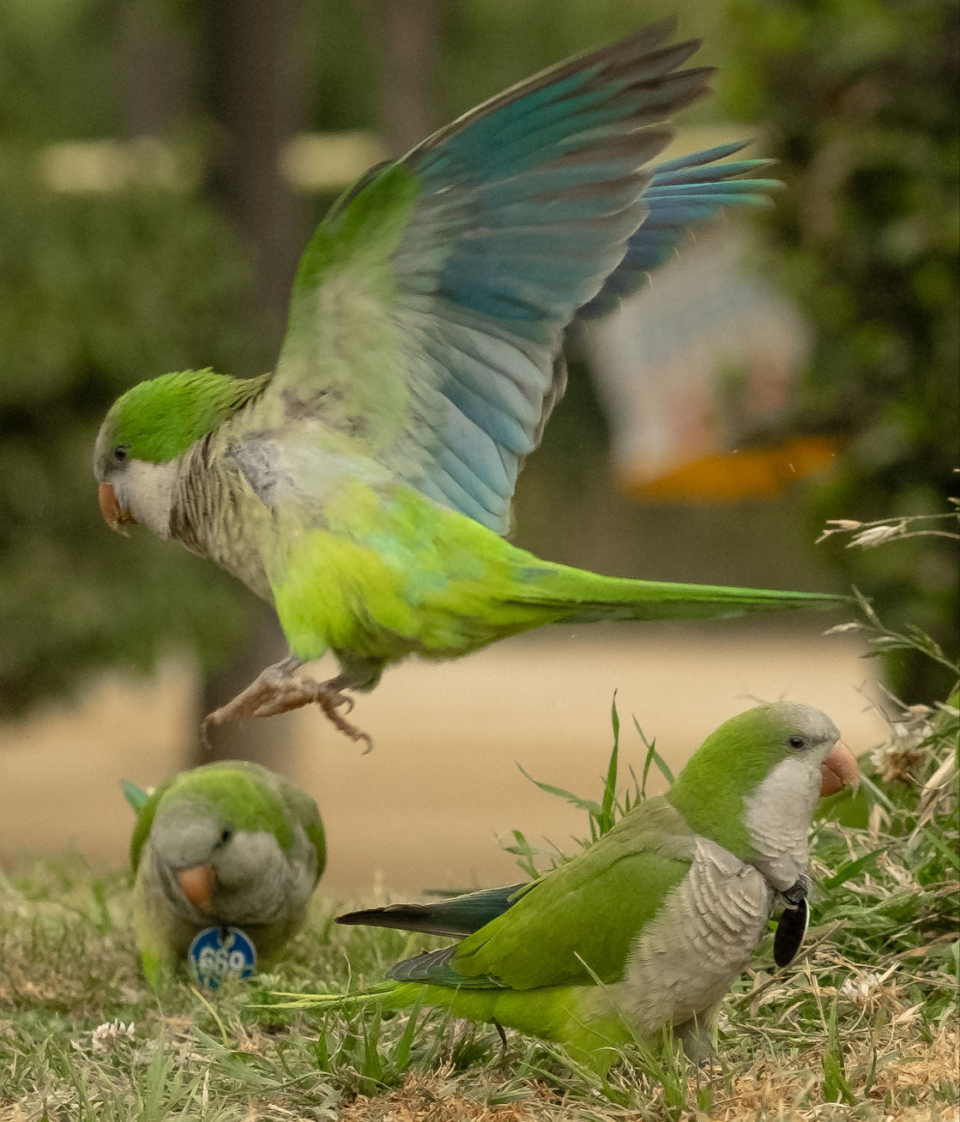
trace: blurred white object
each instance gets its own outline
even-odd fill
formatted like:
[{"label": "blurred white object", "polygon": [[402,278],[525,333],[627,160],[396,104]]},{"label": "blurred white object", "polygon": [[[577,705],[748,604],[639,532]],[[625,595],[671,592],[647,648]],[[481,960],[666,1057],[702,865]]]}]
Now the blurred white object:
[{"label": "blurred white object", "polygon": [[819,469],[834,456],[834,442],[824,437],[800,437],[763,444],[762,434],[781,425],[793,404],[798,378],[809,349],[809,331],[794,307],[744,262],[750,246],[742,231],[729,224],[697,242],[686,242],[676,259],[652,274],[648,286],[607,319],[587,326],[585,332],[598,391],[612,430],[616,475],[625,490],[642,498],[715,499],[778,495],[789,480]]}]

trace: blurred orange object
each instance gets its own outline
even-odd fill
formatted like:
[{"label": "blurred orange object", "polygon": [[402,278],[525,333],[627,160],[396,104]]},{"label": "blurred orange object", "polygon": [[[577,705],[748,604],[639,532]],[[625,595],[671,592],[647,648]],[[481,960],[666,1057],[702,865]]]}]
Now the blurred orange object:
[{"label": "blurred orange object", "polygon": [[654,478],[632,475],[628,466],[617,471],[617,482],[620,489],[630,497],[645,501],[676,502],[721,502],[777,498],[794,482],[826,471],[833,466],[840,444],[838,438],[827,436],[801,436],[790,439],[780,446],[750,448],[731,452],[710,454],[693,460]]},{"label": "blurred orange object", "polygon": [[638,500],[668,502],[726,502],[778,498],[793,483],[832,467],[841,443],[831,435],[790,433],[789,426],[809,348],[809,329],[794,306],[751,266],[749,242],[744,232],[729,223],[681,249],[678,258],[652,274],[649,285],[609,317],[588,327],[586,337],[598,392],[612,430],[614,473],[622,491]]}]

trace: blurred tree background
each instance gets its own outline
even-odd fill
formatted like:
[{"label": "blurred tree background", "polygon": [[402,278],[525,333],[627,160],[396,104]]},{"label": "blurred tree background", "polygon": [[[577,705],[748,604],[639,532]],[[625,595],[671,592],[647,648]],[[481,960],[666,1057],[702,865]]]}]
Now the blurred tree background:
[{"label": "blurred tree background", "polygon": [[171,369],[211,364],[242,372],[253,338],[239,311],[251,289],[251,265],[229,223],[198,193],[131,182],[114,190],[109,182],[86,192],[57,189],[45,174],[53,143],[130,136],[127,111],[140,105],[121,96],[127,59],[116,11],[91,1],[14,0],[0,7],[0,339],[4,356],[0,395],[0,706],[5,714],[20,714],[42,698],[67,693],[104,666],[150,668],[159,652],[186,645],[210,668],[243,636],[243,615],[229,581],[179,550],[158,549],[140,535],[118,550],[97,517],[90,477],[91,441],[111,400],[135,381]]},{"label": "blurred tree background", "polygon": [[[958,283],[960,160],[960,8],[949,0],[734,0],[729,4],[730,63],[721,80],[726,103],[737,116],[762,123],[765,150],[778,159],[777,172],[788,188],[762,220],[767,240],[766,267],[798,302],[815,329],[799,424],[843,434],[846,446],[837,472],[811,494],[808,509],[814,531],[828,518],[873,519],[945,512],[960,489],[956,472],[960,458],[960,287]],[[954,651],[959,628],[956,542],[924,535],[883,550],[848,550],[836,539],[823,544],[847,577],[872,596],[883,619],[897,630],[914,623]],[[884,655],[890,684],[909,701],[944,697],[953,683],[937,680],[937,669],[914,652]]]},{"label": "blurred tree background", "polygon": [[[245,590],[211,566],[141,533],[122,543],[105,531],[97,510],[89,464],[95,432],[110,401],[134,382],[173,369],[208,366],[243,376],[269,369],[281,337],[286,293],[300,249],[333,190],[297,195],[281,172],[283,146],[302,130],[377,130],[394,154],[430,129],[548,63],[679,10],[682,31],[707,39],[698,60],[723,67],[726,110],[715,97],[697,106],[684,123],[732,112],[760,125],[788,186],[766,226],[771,262],[817,327],[803,422],[850,434],[842,468],[813,498],[807,526],[798,516],[804,493],[772,510],[755,503],[727,509],[641,508],[608,494],[602,420],[583,363],[574,366],[570,392],[524,477],[519,495],[521,543],[564,561],[653,577],[812,586],[810,562],[797,558],[825,517],[866,518],[941,508],[956,453],[956,214],[955,9],[937,0],[738,0],[706,7],[689,0],[510,0],[286,0],[268,5],[260,0],[6,0],[0,11],[0,458],[0,713],[18,715],[39,701],[80,689],[89,676],[107,667],[148,669],[165,650],[195,650],[208,683],[203,704],[223,699],[261,666],[279,639],[274,623]],[[878,603],[944,637],[957,610],[950,557],[930,538],[876,554],[846,553],[833,558]],[[70,143],[104,141],[93,178]],[[905,668],[896,679],[916,701],[936,690]],[[728,543],[703,563],[702,535]],[[229,743],[229,754],[257,754],[253,740]],[[614,550],[599,523],[613,524],[620,539]]]}]

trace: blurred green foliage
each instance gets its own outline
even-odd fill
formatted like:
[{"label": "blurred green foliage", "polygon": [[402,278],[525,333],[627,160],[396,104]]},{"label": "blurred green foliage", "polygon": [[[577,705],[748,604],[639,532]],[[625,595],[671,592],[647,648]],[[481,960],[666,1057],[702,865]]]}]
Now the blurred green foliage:
[{"label": "blurred green foliage", "polygon": [[[198,8],[175,0],[139,0],[126,8],[110,0],[9,0],[0,7],[0,345],[4,358],[0,414],[0,713],[20,713],[38,699],[67,691],[91,671],[112,665],[148,667],[162,648],[185,645],[214,667],[245,631],[247,594],[213,567],[138,532],[124,543],[106,532],[97,512],[89,461],[96,429],[112,398],[137,381],[171,369],[208,365],[243,376],[264,369],[256,321],[249,315],[252,266],[225,220],[197,193],[133,187],[102,194],[60,195],[43,182],[38,157],[44,146],[62,140],[112,137],[125,131],[130,88],[123,58],[124,20],[134,7],[176,22],[188,58],[178,122],[202,162],[204,144],[216,143],[198,103],[206,66]],[[787,185],[767,228],[781,270],[819,329],[805,412],[811,428],[833,427],[851,434],[843,472],[818,497],[815,517],[871,518],[940,508],[955,453],[956,245],[954,101],[948,78],[955,73],[956,13],[942,0],[736,0],[707,9],[688,0],[550,0],[437,0],[440,45],[434,89],[438,124],[545,64],[678,11],[681,33],[706,37],[698,62],[720,64],[729,106],[765,127]],[[317,4],[316,98],[311,124],[322,129],[374,128],[385,73],[366,24],[376,4]],[[909,539],[892,550],[837,554],[853,578],[876,596],[892,624],[907,616],[943,641],[956,610],[951,554],[933,539]],[[602,429],[583,369],[574,363],[570,396],[547,434],[563,455],[538,457],[568,511],[588,452],[599,462]],[[718,115],[715,97],[694,108],[693,119]],[[537,509],[522,510],[524,524],[537,532]],[[568,559],[609,568],[606,557]],[[532,507],[552,510],[539,487]],[[657,512],[644,511],[643,526],[658,527]],[[750,515],[741,508],[737,541]],[[908,665],[896,681],[910,686]]]},{"label": "blurred green foliage", "polygon": [[[952,0],[730,0],[731,67],[720,77],[726,102],[736,115],[762,124],[767,149],[787,187],[765,219],[769,263],[815,327],[815,340],[806,380],[802,423],[817,431],[833,430],[846,438],[838,472],[812,496],[811,514],[814,527],[833,517],[866,520],[949,510],[948,497],[958,492],[958,299],[958,9]],[[851,580],[872,596],[891,627],[912,622],[955,651],[958,614],[955,541],[918,535],[885,550],[847,550],[835,539],[824,545]],[[893,688],[912,700],[932,700],[946,688],[946,674],[909,651],[884,656]]]},{"label": "blurred green foliage", "polygon": [[6,159],[10,142],[15,139],[35,144],[67,137],[74,139],[99,137],[115,131],[121,119],[112,82],[111,50],[115,47],[114,36],[106,33],[104,5],[90,0],[5,0],[0,7],[0,132]]},{"label": "blurred green foliage", "polygon": [[[725,66],[727,36],[722,5],[707,5],[688,0],[560,0],[435,0],[441,47],[436,62],[437,72],[432,84],[433,116],[438,127],[538,70],[569,56],[627,35],[648,24],[664,18],[679,17],[679,36],[705,40],[694,64]],[[377,19],[377,0],[318,5],[322,27],[318,38],[315,116],[322,129],[374,128],[384,71],[371,40],[371,20]],[[717,118],[717,100],[709,97],[685,112],[685,122]]]},{"label": "blurred green foliage", "polygon": [[88,195],[58,194],[43,182],[38,157],[42,143],[108,134],[116,126],[110,28],[103,23],[104,7],[89,0],[16,2],[0,7],[0,292],[0,346],[4,358],[0,389],[0,714],[19,714],[41,698],[66,692],[94,670],[115,665],[147,669],[161,650],[192,648],[209,664],[238,641],[244,626],[243,591],[214,567],[140,533],[123,543],[108,532],[99,515],[91,466],[92,445],[101,419],[113,398],[136,381],[173,369],[211,364],[236,372],[250,349],[243,316],[250,270],[226,223],[198,197],[143,188]]}]

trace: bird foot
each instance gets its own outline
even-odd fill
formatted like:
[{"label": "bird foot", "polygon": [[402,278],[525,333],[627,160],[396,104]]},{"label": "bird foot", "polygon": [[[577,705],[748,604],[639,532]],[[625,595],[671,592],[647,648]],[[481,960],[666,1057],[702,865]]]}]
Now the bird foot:
[{"label": "bird foot", "polygon": [[342,691],[354,684],[340,676],[322,683],[307,677],[298,677],[292,671],[297,667],[289,659],[266,669],[247,687],[226,704],[206,716],[201,725],[201,737],[205,746],[210,748],[209,731],[211,727],[223,724],[238,717],[269,717],[294,710],[309,704],[317,704],[334,727],[355,742],[361,741],[365,744],[364,753],[369,752],[374,746],[371,737],[347,720],[338,710],[344,707],[349,714],[354,706],[354,701]]}]

